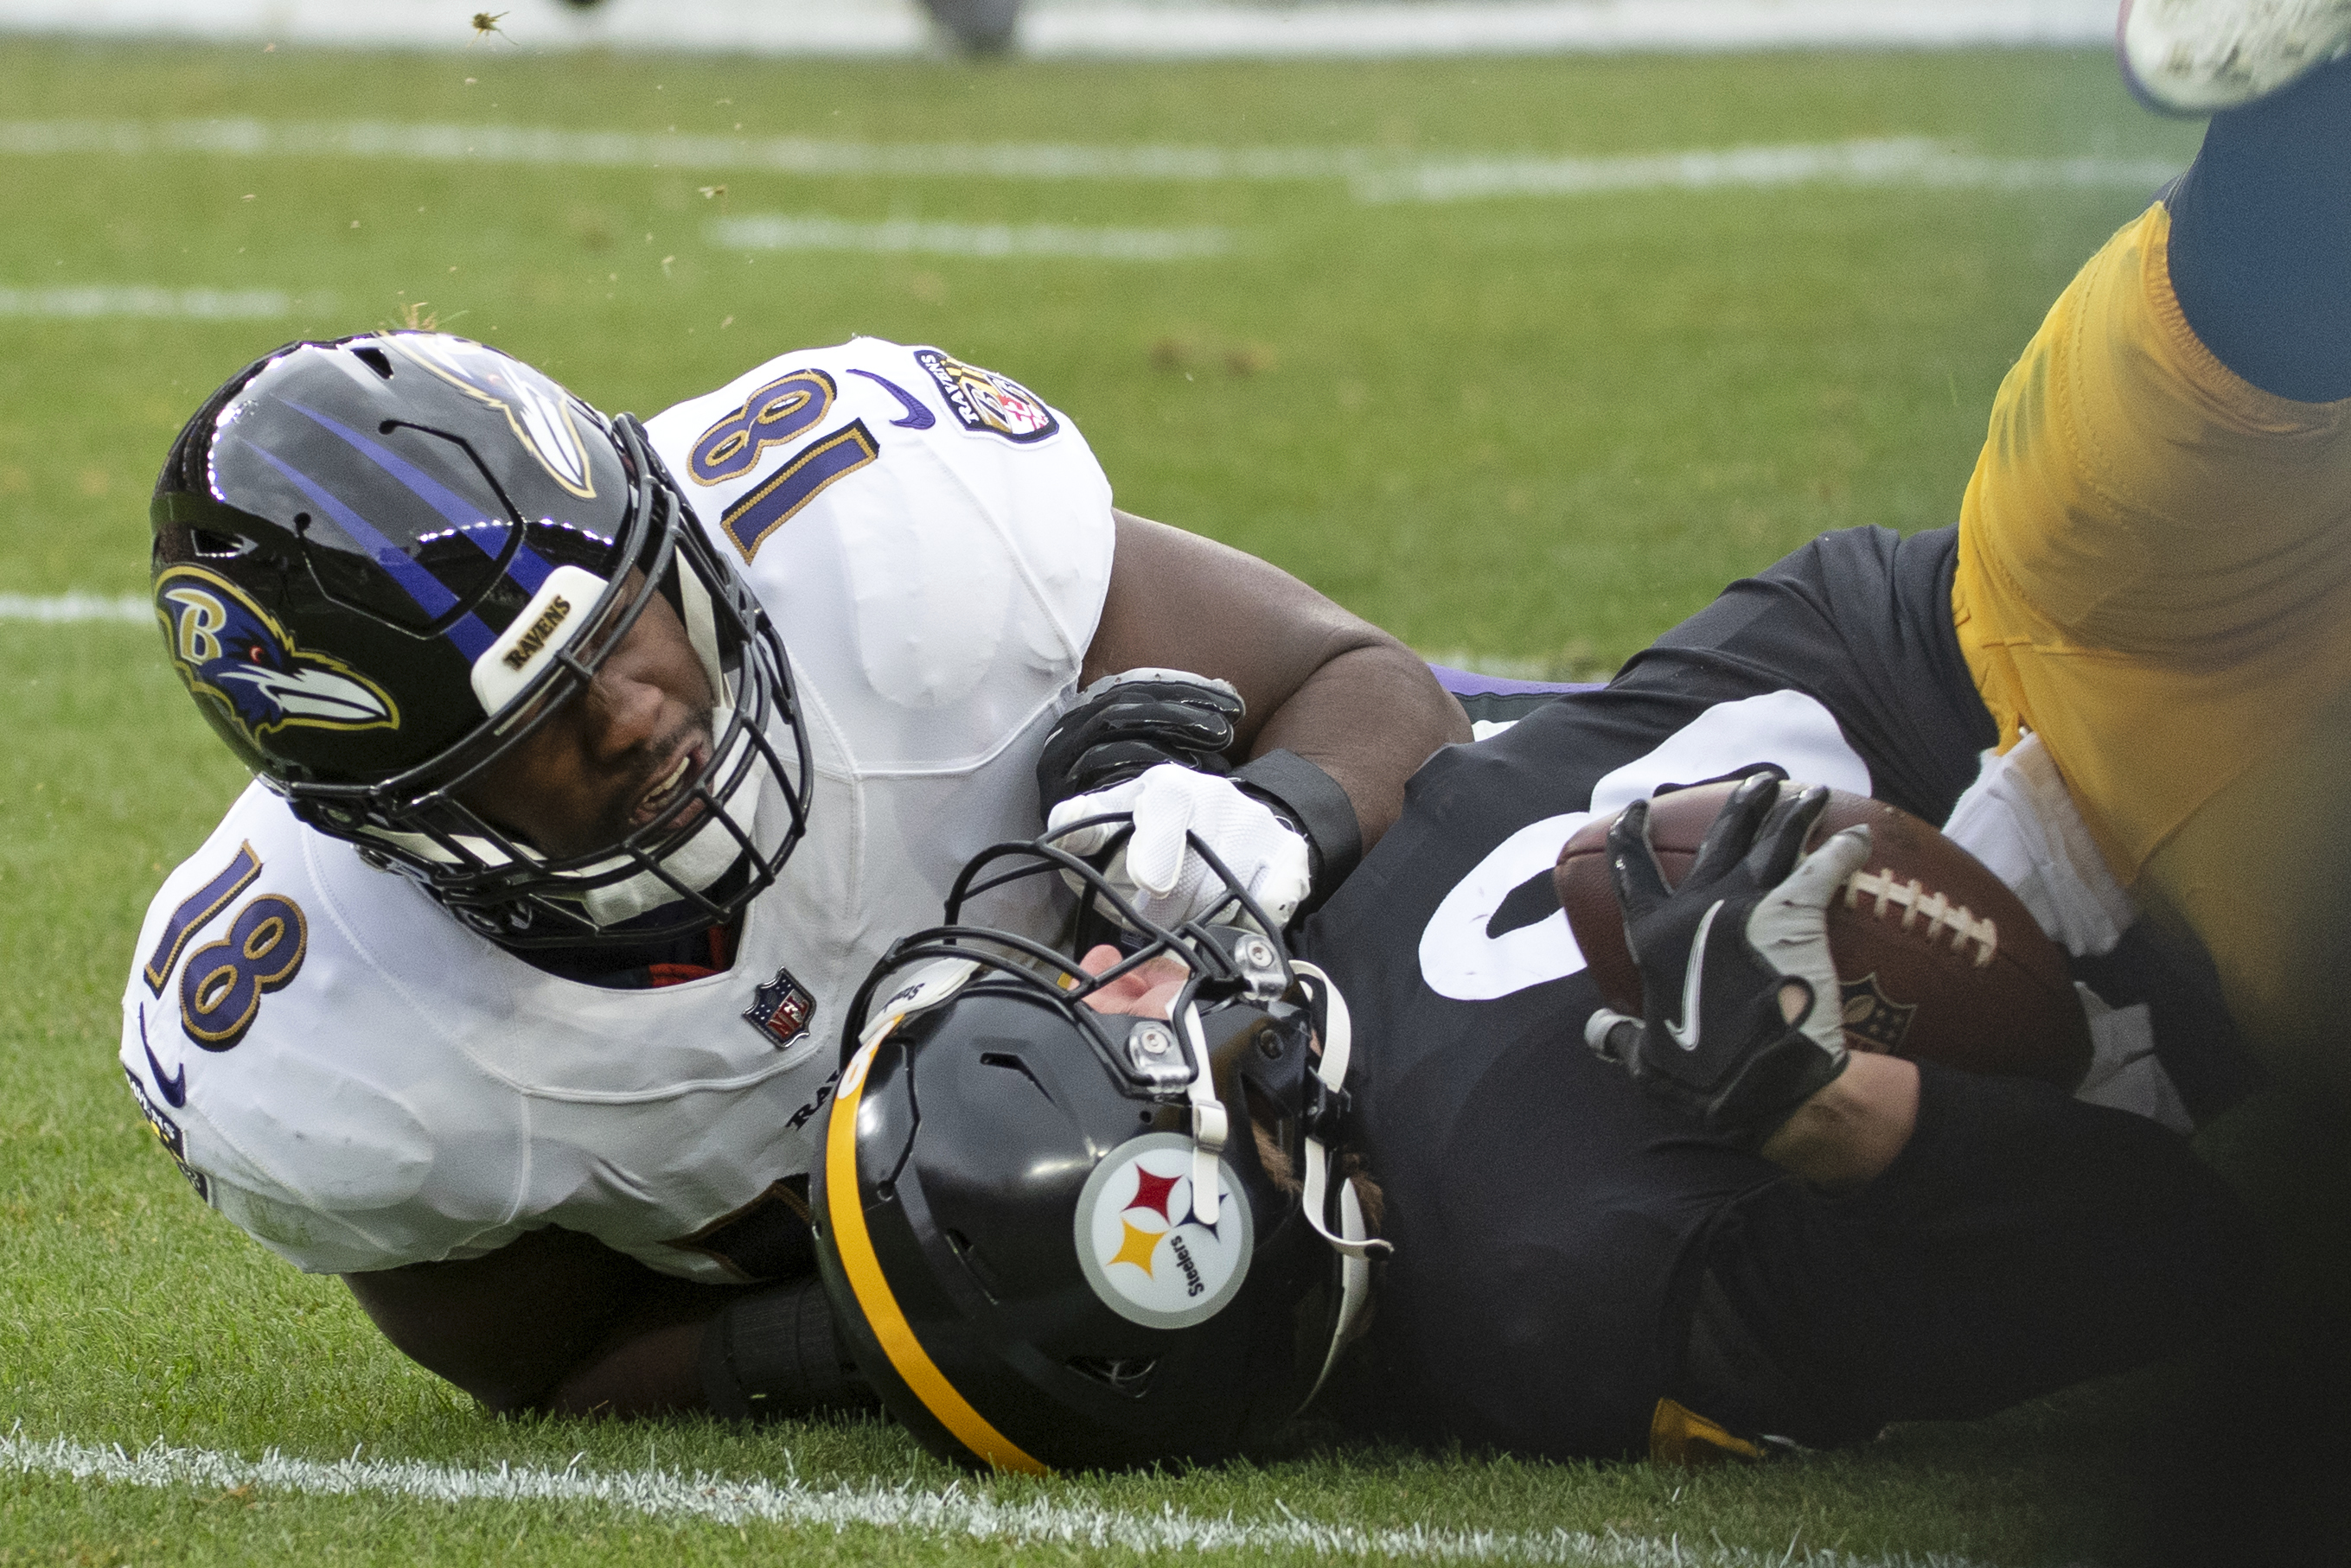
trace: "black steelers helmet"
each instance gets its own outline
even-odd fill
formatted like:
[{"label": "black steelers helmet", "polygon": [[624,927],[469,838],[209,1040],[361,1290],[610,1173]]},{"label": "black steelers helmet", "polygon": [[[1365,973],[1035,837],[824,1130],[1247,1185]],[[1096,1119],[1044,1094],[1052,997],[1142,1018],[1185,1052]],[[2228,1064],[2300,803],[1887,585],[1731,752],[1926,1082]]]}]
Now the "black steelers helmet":
[{"label": "black steelers helmet", "polygon": [[[898,942],[871,973],[850,1012],[840,1077],[810,1192],[821,1274],[853,1357],[889,1410],[934,1453],[970,1465],[1036,1472],[1218,1459],[1288,1419],[1311,1397],[1367,1304],[1373,1251],[1352,1185],[1330,1183],[1331,1152],[1342,1133],[1350,1036],[1343,1001],[1318,969],[1290,960],[1270,924],[1197,837],[1191,844],[1226,884],[1222,903],[1175,930],[1144,920],[1093,868],[1049,838],[985,850],[957,878],[940,925]],[[963,922],[967,902],[1021,879],[1060,875],[1081,888],[1085,914],[1123,922],[1138,945],[1104,975],[1087,976],[1070,956],[1011,932]],[[1164,955],[1189,970],[1167,1019],[1096,1012],[1086,1002],[1104,986]]]},{"label": "black steelers helmet", "polygon": [[[773,880],[803,831],[812,777],[783,649],[755,598],[702,533],[632,417],[609,420],[535,369],[491,348],[444,334],[396,332],[287,346],[246,367],[208,400],[173,442],[152,503],[154,604],[173,664],[215,732],[310,826],[357,845],[372,863],[406,873],[475,929],[512,947],[653,941],[728,919]],[[592,852],[551,857],[465,806],[465,788],[580,691],[657,597],[667,601],[697,654],[712,692],[711,742],[705,760],[649,820]]]}]

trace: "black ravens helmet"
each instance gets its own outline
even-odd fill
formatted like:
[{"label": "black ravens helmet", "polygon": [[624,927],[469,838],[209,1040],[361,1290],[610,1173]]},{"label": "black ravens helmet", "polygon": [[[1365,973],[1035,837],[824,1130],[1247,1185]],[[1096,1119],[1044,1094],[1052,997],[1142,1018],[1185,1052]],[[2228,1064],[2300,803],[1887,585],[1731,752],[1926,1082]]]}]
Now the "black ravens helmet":
[{"label": "black ravens helmet", "polygon": [[[902,940],[876,967],[854,1002],[811,1199],[822,1277],[856,1362],[892,1413],[935,1453],[966,1463],[1032,1472],[1217,1459],[1279,1425],[1310,1400],[1368,1303],[1372,1251],[1353,1184],[1328,1179],[1344,1112],[1349,1033],[1344,1003],[1322,971],[1290,960],[1272,927],[1197,837],[1191,842],[1228,889],[1208,914],[1171,931],[1143,919],[1092,867],[1048,839],[987,849],[965,867],[947,901],[944,925]],[[1029,877],[1067,876],[1081,888],[1086,915],[1123,922],[1141,945],[1103,974],[1088,975],[1068,956],[1011,932],[962,922],[967,901]],[[1087,999],[1162,956],[1188,971],[1166,1019],[1096,1012]]]},{"label": "black ravens helmet", "polygon": [[[287,346],[248,366],[211,397],[174,441],[152,501],[154,603],[175,668],[222,739],[307,823],[409,877],[486,935],[515,947],[651,941],[728,919],[773,880],[803,831],[812,777],[783,649],[750,592],[706,541],[633,418],[609,420],[541,374],[496,349],[446,335],[399,332]],[[552,857],[465,806],[464,789],[580,691],[657,597],[667,601],[699,658],[712,694],[708,758],[646,821],[591,852]]]}]

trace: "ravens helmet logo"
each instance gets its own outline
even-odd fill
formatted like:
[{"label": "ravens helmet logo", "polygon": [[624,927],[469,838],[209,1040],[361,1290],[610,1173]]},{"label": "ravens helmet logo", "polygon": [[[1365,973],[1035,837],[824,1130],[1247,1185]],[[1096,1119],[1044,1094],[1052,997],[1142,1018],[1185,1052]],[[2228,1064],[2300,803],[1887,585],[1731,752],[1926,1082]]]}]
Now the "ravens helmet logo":
[{"label": "ravens helmet logo", "polygon": [[277,623],[228,580],[203,568],[184,566],[167,569],[155,582],[155,601],[175,668],[194,695],[211,698],[250,742],[290,725],[347,731],[399,727],[398,708],[384,690],[332,657],[301,651]]}]

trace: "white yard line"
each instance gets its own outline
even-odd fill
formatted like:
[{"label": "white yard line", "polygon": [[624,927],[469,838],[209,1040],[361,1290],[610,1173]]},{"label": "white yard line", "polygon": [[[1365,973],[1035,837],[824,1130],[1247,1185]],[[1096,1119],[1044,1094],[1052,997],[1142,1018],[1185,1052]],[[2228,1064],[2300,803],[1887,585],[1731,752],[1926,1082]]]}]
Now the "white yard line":
[{"label": "white yard line", "polygon": [[269,319],[289,316],[296,303],[284,292],[266,289],[232,290],[100,285],[25,287],[0,286],[0,317],[93,318],[123,317],[172,319],[217,320]]},{"label": "white yard line", "polygon": [[1831,47],[1933,48],[1970,46],[2098,45],[2113,36],[2113,0],[1510,0],[1267,5],[1051,4],[1046,0],[1023,17],[1017,47],[1025,54],[1046,57],[1352,58],[1562,53],[1695,52]]},{"label": "white yard line", "polygon": [[55,596],[30,596],[0,592],[0,622],[20,621],[47,623],[92,622],[153,623],[155,609],[151,600],[141,596],[104,596],[77,591]]},{"label": "white yard line", "polygon": [[0,121],[0,154],[31,157],[92,153],[140,157],[171,153],[269,159],[323,158],[595,168],[665,168],[714,175],[737,171],[799,175],[1133,182],[1343,182],[1366,202],[1440,202],[1494,196],[1569,197],[1635,192],[1772,188],[1796,184],[2005,190],[2115,188],[2149,192],[2179,171],[2165,161],[2104,157],[1992,157],[1913,138],[1685,151],[1617,156],[1448,154],[1410,157],[1345,147],[1236,147],[1007,142],[903,143],[384,121],[313,122],[230,119],[152,122],[88,119]]},{"label": "white yard line", "polygon": [[862,1525],[931,1537],[1161,1552],[1301,1552],[1325,1557],[1395,1557],[1455,1563],[1520,1563],[1617,1568],[1787,1565],[1801,1568],[1979,1568],[1970,1560],[1941,1552],[1875,1558],[1803,1550],[1760,1552],[1689,1542],[1573,1532],[1525,1532],[1431,1529],[1367,1529],[1301,1519],[1284,1507],[1280,1521],[1238,1521],[1174,1511],[1134,1513],[1078,1501],[999,1502],[979,1489],[920,1490],[908,1483],[820,1487],[652,1469],[610,1472],[500,1466],[495,1469],[409,1461],[351,1459],[328,1463],[266,1453],[259,1460],[212,1450],[152,1446],[140,1451],[11,1434],[0,1438],[0,1471],[155,1488],[255,1489],[328,1496],[388,1496],[455,1505],[475,1501],[592,1503],[654,1517],[702,1519],[727,1526],[757,1521],[836,1531]]},{"label": "white yard line", "polygon": [[[1143,58],[1406,57],[1439,55],[1860,47],[1937,47],[1970,45],[2099,45],[2112,36],[2116,0],[1350,0],[1316,4],[1235,4],[1196,0],[1029,0],[1014,47],[1024,55]],[[829,0],[823,5],[762,0],[610,0],[586,12],[549,0],[506,0],[496,35],[478,39],[470,21],[479,0],[8,0],[0,6],[0,30],[446,50],[612,48],[788,55],[910,55],[937,47],[914,0]]]},{"label": "white yard line", "polygon": [[1357,198],[1369,202],[1444,202],[1491,196],[1577,196],[1645,191],[1704,191],[1812,184],[1931,189],[1969,188],[2000,190],[2119,188],[2152,192],[2181,171],[2168,161],[2105,158],[1996,158],[1953,151],[1921,137],[1806,145],[1757,146],[1616,157],[1479,157],[1429,160],[1394,172],[1359,176],[1354,182]]},{"label": "white yard line", "polygon": [[1058,224],[976,224],[910,219],[865,223],[815,213],[748,215],[714,221],[705,229],[710,243],[722,248],[772,251],[825,251],[883,254],[936,254],[975,259],[1050,256],[1102,260],[1164,262],[1221,254],[1232,248],[1228,232],[1213,228],[1176,229],[1092,228]]}]

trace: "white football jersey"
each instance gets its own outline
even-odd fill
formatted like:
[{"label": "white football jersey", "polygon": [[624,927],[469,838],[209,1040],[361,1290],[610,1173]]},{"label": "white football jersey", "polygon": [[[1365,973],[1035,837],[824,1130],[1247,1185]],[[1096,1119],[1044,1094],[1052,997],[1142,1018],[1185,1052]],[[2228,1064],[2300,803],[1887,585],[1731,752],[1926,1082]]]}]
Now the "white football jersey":
[{"label": "white football jersey", "polygon": [[[1110,486],[1078,431],[1019,385],[932,350],[865,339],[780,357],[648,422],[654,445],[720,551],[737,563],[788,646],[818,776],[807,836],[746,918],[731,970],[658,990],[603,989],[543,972],[470,931],[405,878],[366,867],[351,846],[311,831],[258,784],[246,790],[205,845],[165,881],[141,929],[125,1000],[120,1061],[149,1119],[201,1196],[274,1251],[312,1272],[353,1272],[482,1254],[548,1223],[582,1231],[664,1272],[714,1281],[770,1277],[805,1266],[805,1186],[850,999],[888,942],[935,919],[953,877],[978,848],[1041,830],[1033,770],[1044,731],[1072,691],[1107,590],[1113,554]],[[183,1012],[188,990],[204,992],[204,1029]]]}]

